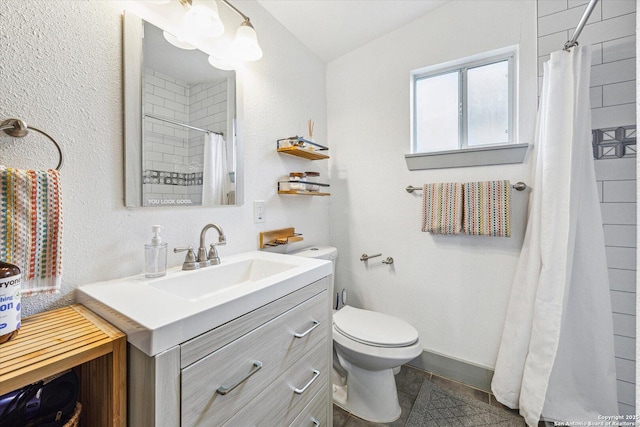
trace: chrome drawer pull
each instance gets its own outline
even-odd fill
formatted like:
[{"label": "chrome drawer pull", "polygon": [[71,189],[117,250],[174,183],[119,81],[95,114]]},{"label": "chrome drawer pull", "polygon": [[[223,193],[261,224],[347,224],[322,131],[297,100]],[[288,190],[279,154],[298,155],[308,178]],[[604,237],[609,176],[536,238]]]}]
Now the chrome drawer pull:
[{"label": "chrome drawer pull", "polygon": [[254,361],[252,369],[245,377],[234,384],[230,386],[221,386],[215,391],[221,395],[226,395],[241,384],[248,379],[262,368],[262,362],[258,361]]},{"label": "chrome drawer pull", "polygon": [[318,427],[320,426],[320,422],[317,419],[313,418],[311,419],[313,426]]},{"label": "chrome drawer pull", "polygon": [[303,388],[299,389],[300,388],[295,388],[294,391],[296,394],[300,394],[304,393],[311,384],[317,379],[320,374],[321,373],[317,370],[313,370],[313,377]]},{"label": "chrome drawer pull", "polygon": [[315,320],[313,322],[313,326],[307,330],[301,333],[295,333],[294,336],[296,338],[302,338],[309,334],[311,332],[320,325],[320,322]]}]

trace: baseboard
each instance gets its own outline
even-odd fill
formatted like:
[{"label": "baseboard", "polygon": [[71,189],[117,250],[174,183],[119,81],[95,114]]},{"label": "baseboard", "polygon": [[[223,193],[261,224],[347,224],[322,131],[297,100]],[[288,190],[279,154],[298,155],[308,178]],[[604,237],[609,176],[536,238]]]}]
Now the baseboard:
[{"label": "baseboard", "polygon": [[493,375],[493,371],[489,369],[458,360],[447,357],[443,355],[426,351],[423,351],[421,355],[409,362],[408,365],[430,372],[436,375],[451,379],[487,392],[491,392],[491,382]]}]

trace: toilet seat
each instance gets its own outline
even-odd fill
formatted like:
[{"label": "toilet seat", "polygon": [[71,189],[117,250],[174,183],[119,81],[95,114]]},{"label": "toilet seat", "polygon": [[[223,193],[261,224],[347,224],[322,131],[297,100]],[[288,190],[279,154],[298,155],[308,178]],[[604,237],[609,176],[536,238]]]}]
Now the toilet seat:
[{"label": "toilet seat", "polygon": [[350,306],[346,306],[334,314],[333,319],[335,330],[348,338],[363,344],[377,347],[390,348],[406,347],[415,344],[418,340],[418,334],[417,330],[403,320],[381,313],[356,308]]}]

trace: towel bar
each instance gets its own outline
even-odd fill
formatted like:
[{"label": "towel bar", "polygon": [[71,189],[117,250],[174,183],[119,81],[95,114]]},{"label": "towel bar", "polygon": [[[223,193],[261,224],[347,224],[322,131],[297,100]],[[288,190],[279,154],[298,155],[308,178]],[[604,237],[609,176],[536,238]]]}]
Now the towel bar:
[{"label": "towel bar", "polygon": [[[516,184],[511,185],[512,188],[518,191],[522,191],[526,189],[527,187],[526,183],[521,182],[517,182]],[[415,191],[421,191],[424,189],[421,187],[415,187],[411,185],[410,185],[405,188],[405,189],[408,193],[412,193]]]}]

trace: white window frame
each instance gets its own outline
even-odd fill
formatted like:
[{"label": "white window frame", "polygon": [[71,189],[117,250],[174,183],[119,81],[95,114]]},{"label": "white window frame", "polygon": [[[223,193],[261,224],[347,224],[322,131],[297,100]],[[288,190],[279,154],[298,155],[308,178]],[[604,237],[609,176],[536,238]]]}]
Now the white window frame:
[{"label": "white window frame", "polygon": [[[517,47],[509,47],[498,52],[494,51],[452,62],[412,71],[411,76],[411,131],[412,135],[411,148],[411,153],[437,153],[443,151],[418,151],[416,105],[416,83],[420,80],[454,72],[459,72],[458,82],[459,86],[459,110],[458,121],[459,129],[458,148],[450,151],[465,150],[473,150],[481,148],[509,145],[516,143],[516,123],[517,99],[516,95]],[[474,68],[494,64],[508,60],[508,141],[477,145],[469,148],[468,143],[467,86],[467,70]]]}]

